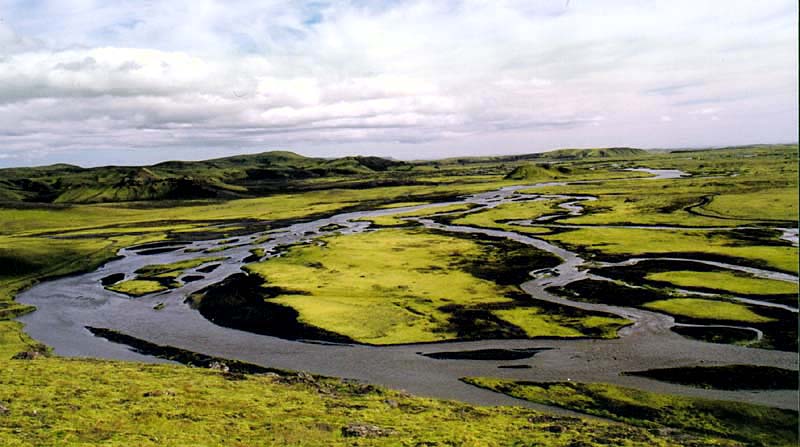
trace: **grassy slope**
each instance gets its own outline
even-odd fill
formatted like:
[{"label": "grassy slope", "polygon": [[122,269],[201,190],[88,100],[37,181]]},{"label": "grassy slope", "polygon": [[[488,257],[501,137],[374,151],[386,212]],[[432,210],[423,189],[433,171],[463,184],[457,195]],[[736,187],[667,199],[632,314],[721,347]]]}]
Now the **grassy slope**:
[{"label": "grassy slope", "polygon": [[716,436],[738,438],[749,445],[766,446],[796,446],[798,417],[796,412],[740,403],[734,403],[660,394],[606,384],[586,384],[570,382],[539,383],[521,382],[487,378],[467,378],[465,382],[534,402],[562,407],[633,424],[652,427],[665,426]]},{"label": "grassy slope", "polygon": [[[600,445],[657,446],[678,445],[679,441],[650,434],[644,429],[549,416],[518,408],[478,408],[463,404],[413,397],[397,392],[334,380],[292,376],[284,377],[251,375],[245,380],[227,380],[225,375],[208,369],[91,360],[45,359],[32,361],[8,361],[0,371],[0,402],[6,410],[0,416],[0,444],[8,447],[101,445],[114,446],[243,446],[434,445],[492,446],[517,445]],[[349,424],[371,424],[393,432],[386,437],[368,438],[345,438],[341,430]]]},{"label": "grassy slope", "polygon": [[585,324],[602,331],[604,336],[611,337],[625,320],[587,316],[572,317],[545,312],[539,307],[519,307],[510,296],[520,293],[516,287],[502,285],[475,276],[458,265],[468,259],[481,259],[488,263],[502,263],[503,259],[489,259],[481,246],[470,240],[421,231],[383,230],[382,231],[326,238],[326,245],[293,247],[286,256],[249,265],[248,269],[266,279],[270,286],[294,290],[269,300],[298,310],[302,322],[366,343],[383,344],[421,342],[453,339],[459,336],[450,323],[452,313],[442,308],[449,305],[470,308],[505,307],[491,312],[496,316],[521,328],[529,336],[550,336],[573,337],[586,335]]}]

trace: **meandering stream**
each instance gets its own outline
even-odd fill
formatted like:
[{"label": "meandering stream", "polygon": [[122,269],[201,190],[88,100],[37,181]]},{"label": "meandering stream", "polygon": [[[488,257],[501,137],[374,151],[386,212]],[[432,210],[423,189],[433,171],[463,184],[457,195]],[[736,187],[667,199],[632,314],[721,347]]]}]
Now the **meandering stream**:
[{"label": "meandering stream", "polygon": [[[174,251],[145,255],[135,248],[120,250],[120,258],[92,272],[43,282],[18,295],[17,301],[37,306],[37,311],[19,318],[30,336],[53,347],[56,354],[154,362],[161,360],[134,352],[126,346],[93,336],[86,326],[108,328],[153,343],[177,347],[209,355],[240,360],[266,366],[355,379],[409,391],[414,394],[455,399],[478,404],[536,405],[459,382],[459,377],[487,376],[536,381],[569,380],[612,383],[660,392],[757,403],[783,408],[797,408],[798,392],[789,390],[748,392],[697,389],[619,373],[644,369],[702,365],[747,364],[796,369],[798,354],[689,340],[669,330],[676,322],[668,315],[639,309],[573,301],[547,292],[547,287],[562,286],[584,278],[603,279],[589,274],[580,255],[530,235],[507,231],[442,224],[428,218],[412,218],[427,227],[450,232],[476,233],[512,239],[559,256],[563,263],[547,272],[532,272],[532,278],[520,287],[534,298],[587,310],[609,312],[632,320],[634,324],[620,330],[620,338],[611,340],[583,339],[487,340],[378,347],[359,345],[325,344],[293,341],[216,326],[183,302],[186,296],[238,272],[254,247],[264,248],[270,257],[279,255],[281,246],[306,242],[327,234],[372,231],[362,218],[398,214],[447,205],[476,204],[470,213],[509,202],[542,199],[530,190],[559,183],[551,183],[515,186],[470,196],[458,201],[417,206],[347,213],[239,238],[236,242],[217,240],[194,242]],[[104,289],[100,279],[118,272],[132,278],[135,270],[147,265],[167,263],[207,256],[226,256],[213,272],[202,273],[203,266],[185,271],[182,276],[203,276],[174,290],[132,299]],[[551,348],[527,359],[511,361],[433,359],[419,353],[489,349]],[[708,261],[713,266],[796,283],[796,276]],[[583,213],[579,202],[592,197],[545,196],[570,200],[560,205],[571,216]],[[674,170],[649,170],[659,178],[678,178],[684,174]],[[526,369],[497,368],[513,364],[530,366]],[[618,265],[630,265],[643,259],[630,259]],[[204,255],[203,250],[219,248],[217,253]],[[160,311],[152,308],[162,302]]]}]

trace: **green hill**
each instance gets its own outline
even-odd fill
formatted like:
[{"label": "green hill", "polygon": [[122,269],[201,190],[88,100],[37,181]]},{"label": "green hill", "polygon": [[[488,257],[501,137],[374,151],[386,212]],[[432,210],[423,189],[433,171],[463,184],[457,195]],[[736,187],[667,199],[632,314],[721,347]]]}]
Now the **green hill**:
[{"label": "green hill", "polygon": [[649,153],[645,150],[636,148],[622,147],[615,147],[613,148],[572,149],[562,149],[541,153],[539,158],[557,159],[561,160],[568,159],[603,158],[631,158],[640,157]]},{"label": "green hill", "polygon": [[407,163],[375,157],[347,157],[336,159],[312,158],[286,151],[275,151],[257,154],[236,156],[200,161],[168,161],[145,167],[126,167],[112,166],[85,168],[63,164],[32,168],[13,168],[0,170],[0,202],[92,203],[130,201],[252,197],[278,191],[314,188],[306,181],[320,179],[344,184],[368,180],[373,183],[377,175],[405,165]]}]

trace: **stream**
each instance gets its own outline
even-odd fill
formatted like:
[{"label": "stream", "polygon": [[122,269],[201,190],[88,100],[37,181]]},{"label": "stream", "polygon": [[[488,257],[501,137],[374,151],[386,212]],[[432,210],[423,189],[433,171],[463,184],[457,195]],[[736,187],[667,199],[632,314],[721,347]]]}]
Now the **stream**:
[{"label": "stream", "polygon": [[[781,408],[798,409],[798,390],[725,391],[693,388],[620,373],[628,371],[686,366],[745,364],[797,369],[798,354],[794,353],[703,342],[682,337],[669,329],[676,324],[671,316],[641,309],[579,302],[549,293],[546,289],[584,279],[603,279],[587,273],[585,262],[578,254],[530,235],[507,231],[443,224],[428,218],[406,218],[433,229],[506,238],[541,249],[563,259],[560,265],[545,272],[531,272],[531,279],[519,286],[533,298],[586,310],[608,312],[635,322],[619,331],[620,338],[610,340],[580,339],[489,340],[382,346],[294,341],[217,326],[183,302],[185,297],[240,271],[252,248],[264,248],[268,257],[280,255],[283,246],[300,243],[314,243],[315,238],[334,234],[374,231],[363,218],[407,213],[433,207],[463,204],[477,205],[467,214],[510,202],[559,198],[570,201],[560,205],[569,215],[581,215],[580,201],[595,199],[589,196],[540,196],[528,190],[562,183],[519,185],[469,196],[460,201],[347,213],[237,238],[235,242],[223,239],[192,242],[165,253],[147,254],[133,246],[119,251],[119,258],[92,272],[43,282],[19,294],[16,301],[36,306],[38,310],[19,318],[30,336],[52,347],[58,355],[152,362],[165,361],[135,352],[128,347],[90,334],[86,326],[111,329],[152,343],[176,347],[216,357],[235,359],[270,367],[352,379],[408,391],[412,394],[458,400],[481,405],[519,405],[570,414],[462,383],[457,379],[467,376],[487,376],[517,380],[603,382],[658,392],[761,404]],[[213,272],[201,272],[208,264],[184,271],[181,277],[203,276],[178,288],[134,299],[105,289],[100,279],[121,272],[129,280],[140,267],[211,256],[227,256]],[[432,359],[423,354],[488,349],[528,349],[549,348],[521,361]],[[715,262],[716,267],[797,283],[797,276]],[[679,178],[685,174],[674,170],[648,170],[656,179]],[[634,258],[619,265],[629,265],[643,260]],[[752,305],[775,305],[750,299]],[[211,254],[201,252],[210,249],[220,250]],[[498,368],[511,365],[530,368]]]}]

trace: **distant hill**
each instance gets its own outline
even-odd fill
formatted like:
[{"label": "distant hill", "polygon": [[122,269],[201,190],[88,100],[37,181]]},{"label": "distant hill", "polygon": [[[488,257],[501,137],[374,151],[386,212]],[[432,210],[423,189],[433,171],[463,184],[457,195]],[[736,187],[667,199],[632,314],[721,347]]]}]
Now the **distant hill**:
[{"label": "distant hill", "polygon": [[643,156],[649,153],[645,150],[636,148],[622,147],[615,147],[613,148],[572,149],[562,149],[541,153],[539,158],[543,158],[564,160],[568,160],[592,158],[630,158]]},{"label": "distant hill", "polygon": [[517,167],[507,175],[504,178],[508,180],[542,180],[557,179],[565,177],[573,171],[570,168],[562,166],[554,166],[544,163],[546,164],[526,164]]},{"label": "distant hill", "polygon": [[643,149],[624,147],[608,148],[570,149],[558,149],[545,152],[526,154],[499,156],[469,157],[461,157],[444,159],[433,162],[419,162],[422,163],[436,163],[441,165],[454,164],[458,164],[462,165],[480,163],[510,163],[522,161],[545,161],[549,160],[556,161],[604,159],[619,158],[636,158],[649,155],[648,151]]},{"label": "distant hill", "polygon": [[129,167],[111,166],[88,168],[62,164],[41,167],[0,169],[0,202],[89,203],[150,200],[165,200],[250,197],[284,189],[304,180],[320,178],[345,182],[368,178],[374,181],[377,174],[404,167],[407,163],[376,157],[347,157],[335,159],[312,158],[285,151],[275,151],[257,154],[236,156],[200,161],[169,161],[145,167]]}]

